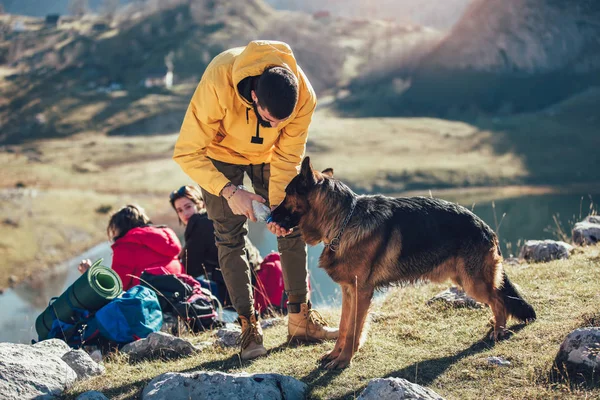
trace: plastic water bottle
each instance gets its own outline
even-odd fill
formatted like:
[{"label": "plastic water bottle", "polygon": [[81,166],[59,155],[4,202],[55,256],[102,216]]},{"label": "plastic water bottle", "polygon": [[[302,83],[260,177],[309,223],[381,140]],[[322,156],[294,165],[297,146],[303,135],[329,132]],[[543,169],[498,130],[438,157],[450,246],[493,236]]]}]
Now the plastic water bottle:
[{"label": "plastic water bottle", "polygon": [[255,217],[256,217],[257,221],[262,222],[268,223],[271,222],[271,212],[269,207],[263,203],[261,203],[255,200],[252,200],[252,205]]}]

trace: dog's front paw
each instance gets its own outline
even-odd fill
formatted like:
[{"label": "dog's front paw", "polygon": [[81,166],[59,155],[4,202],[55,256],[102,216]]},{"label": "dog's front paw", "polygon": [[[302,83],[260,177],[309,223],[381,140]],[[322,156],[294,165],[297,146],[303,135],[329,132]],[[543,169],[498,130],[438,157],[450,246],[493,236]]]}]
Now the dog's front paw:
[{"label": "dog's front paw", "polygon": [[348,357],[341,355],[340,356],[329,362],[323,366],[323,368],[332,370],[335,369],[341,369],[345,368],[349,366],[351,362],[351,357]]},{"label": "dog's front paw", "polygon": [[339,357],[340,353],[341,353],[341,349],[336,348],[333,350],[323,355],[320,360],[321,363],[327,363]]},{"label": "dog's front paw", "polygon": [[511,337],[511,333],[509,330],[502,328],[503,329],[494,330],[496,329],[491,329],[488,337],[490,341],[496,342],[505,340]]}]

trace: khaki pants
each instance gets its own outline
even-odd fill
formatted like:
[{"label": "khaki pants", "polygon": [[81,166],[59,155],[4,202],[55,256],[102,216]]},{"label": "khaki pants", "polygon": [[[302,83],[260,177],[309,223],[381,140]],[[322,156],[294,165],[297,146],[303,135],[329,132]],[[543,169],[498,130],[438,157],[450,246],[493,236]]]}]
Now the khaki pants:
[{"label": "khaki pants", "polygon": [[[248,225],[246,216],[233,214],[225,198],[213,195],[202,189],[208,217],[213,221],[221,270],[234,307],[239,314],[248,317],[253,313],[253,294],[251,282],[251,273],[247,258],[244,250],[245,238],[248,232]],[[281,254],[284,284],[290,303],[302,303],[307,301],[308,292],[307,283],[307,252],[306,245],[300,236],[300,232],[296,229],[292,234],[278,239],[278,249]],[[250,177],[255,192],[267,200],[268,205],[268,192],[270,173],[270,164],[254,165],[236,165],[212,160],[215,167],[222,173],[235,185],[243,184],[244,172]]]}]

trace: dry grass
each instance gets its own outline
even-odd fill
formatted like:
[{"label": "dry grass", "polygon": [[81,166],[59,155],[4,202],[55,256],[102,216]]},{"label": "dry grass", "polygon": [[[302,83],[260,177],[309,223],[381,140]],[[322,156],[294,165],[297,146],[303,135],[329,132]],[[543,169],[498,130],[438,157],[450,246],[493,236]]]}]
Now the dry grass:
[{"label": "dry grass", "polygon": [[[600,268],[599,247],[591,247],[583,250],[568,260],[506,268],[508,273],[537,311],[538,321],[525,327],[512,325],[514,336],[495,345],[481,339],[487,336],[490,327],[487,322],[492,312],[487,308],[477,310],[448,308],[442,305],[426,306],[426,301],[447,285],[427,285],[390,290],[386,298],[373,307],[376,316],[372,322],[368,340],[348,369],[341,371],[328,371],[320,369],[316,359],[332,347],[332,343],[293,347],[285,343],[286,329],[284,325],[265,330],[265,344],[269,351],[268,356],[251,362],[241,363],[234,350],[208,349],[193,357],[172,361],[155,361],[129,365],[125,357],[119,356],[106,362],[107,372],[104,376],[81,382],[68,392],[68,398],[74,398],[83,391],[98,390],[113,399],[136,399],[144,385],[154,377],[165,372],[212,371],[262,373],[274,372],[292,376],[309,385],[309,398],[353,398],[360,394],[370,379],[381,377],[401,377],[431,388],[447,399],[539,399],[598,398],[600,394],[599,382],[588,382],[588,386],[578,386],[574,382],[554,381],[550,378],[553,360],[563,339],[575,328],[588,326],[599,318],[600,286],[597,279]],[[500,356],[512,363],[507,367],[491,366],[486,359],[491,356]],[[340,310],[325,310],[329,321],[337,321]],[[190,339],[195,342],[212,339],[210,332]]]},{"label": "dry grass", "polygon": [[518,182],[528,173],[518,156],[511,153],[497,154],[490,143],[492,132],[480,130],[469,123],[430,118],[336,118],[325,113],[316,115],[311,129],[309,149],[315,168],[322,169],[332,167],[339,172],[339,178],[351,183],[355,189],[368,192],[372,191],[397,192],[425,187],[493,186],[509,182]]},{"label": "dry grass", "polygon": [[0,152],[0,162],[8,167],[0,183],[2,187],[13,187],[19,183],[38,188],[67,188],[114,193],[151,193],[166,196],[178,182],[186,180],[186,176],[171,159],[177,134],[148,137],[114,137],[88,133],[65,139],[42,140],[28,145],[10,147],[10,152]]}]

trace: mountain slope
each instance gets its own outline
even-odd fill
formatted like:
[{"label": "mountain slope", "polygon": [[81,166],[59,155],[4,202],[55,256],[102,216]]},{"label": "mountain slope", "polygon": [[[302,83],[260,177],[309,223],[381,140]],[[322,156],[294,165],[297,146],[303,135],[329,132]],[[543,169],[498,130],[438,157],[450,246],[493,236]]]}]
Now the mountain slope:
[{"label": "mountain slope", "polygon": [[[41,26],[24,32],[7,33],[4,41],[10,46],[4,54],[5,66],[17,72],[0,81],[7,102],[0,103],[0,123],[3,127],[0,137],[0,142],[18,142],[43,137],[65,136],[85,130],[114,131],[141,120],[163,114],[170,115],[180,122],[190,95],[206,66],[215,55],[227,48],[244,45],[256,37],[273,11],[260,0],[244,2],[242,6],[226,1],[191,6],[187,4],[161,10],[141,18],[127,20],[115,27],[99,31],[93,29],[94,19],[76,19],[55,29]],[[173,66],[180,83],[189,83],[190,88],[182,91],[169,91],[159,88],[145,89],[141,83],[149,76],[159,76],[167,71],[167,63]],[[168,130],[175,128],[176,124],[169,124]]]},{"label": "mountain slope", "polygon": [[[595,85],[600,85],[600,3],[593,0],[579,0],[567,3],[556,0],[479,0],[474,2],[444,40],[421,60],[418,68],[408,73],[400,67],[376,84],[389,100],[390,107],[379,112],[396,115],[400,113],[454,116],[478,112],[509,113],[529,111],[541,109]],[[409,89],[401,92],[390,90],[389,79],[401,79],[410,81]],[[361,90],[359,82],[354,89]]]},{"label": "mountain slope", "polygon": [[[44,27],[43,19],[28,17],[25,32],[10,32],[14,22],[25,18],[11,15],[0,16],[0,86],[5,96],[0,97],[0,143],[17,143],[44,137],[62,137],[85,131],[96,131],[111,134],[161,134],[178,130],[190,97],[207,65],[216,54],[230,47],[242,46],[255,39],[281,40],[289,44],[320,98],[326,100],[328,94],[336,95],[338,88],[357,76],[368,74],[379,76],[392,68],[381,55],[392,53],[402,57],[402,52],[426,42],[430,48],[441,38],[441,34],[433,29],[414,26],[401,26],[389,21],[360,21],[341,19],[322,20],[306,13],[274,10],[262,0],[235,1],[229,0],[183,2],[178,0],[179,6],[170,7],[161,2],[161,9],[139,13],[122,13],[110,27],[95,29],[98,17],[70,18],[55,28]],[[161,77],[169,64],[174,69],[175,85],[171,90],[160,88],[145,88],[142,83],[148,76]]]}]

